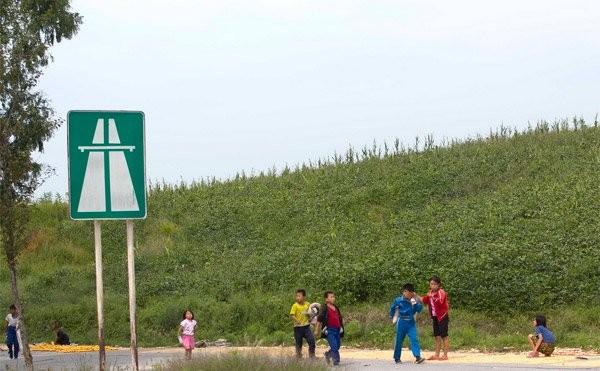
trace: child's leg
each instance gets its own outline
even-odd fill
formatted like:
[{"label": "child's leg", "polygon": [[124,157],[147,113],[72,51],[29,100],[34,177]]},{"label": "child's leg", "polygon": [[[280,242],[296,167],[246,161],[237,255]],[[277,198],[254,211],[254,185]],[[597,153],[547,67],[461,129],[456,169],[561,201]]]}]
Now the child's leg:
[{"label": "child's leg", "polygon": [[397,361],[401,360],[401,355],[402,345],[406,336],[407,332],[406,323],[407,321],[402,320],[398,320],[396,327],[397,329],[395,345],[394,350],[394,360]]},{"label": "child's leg", "polygon": [[537,336],[533,335],[534,334],[529,334],[528,337],[528,341],[533,351],[535,351],[537,339]]},{"label": "child's leg", "polygon": [[543,354],[547,357],[551,356],[555,348],[554,344],[546,343],[542,342],[540,345],[539,350],[539,352]]},{"label": "child's leg", "polygon": [[434,355],[428,358],[428,360],[440,360],[440,353],[442,344],[442,340],[441,337],[436,335],[435,338],[435,351]]},{"label": "child's leg", "polygon": [[6,343],[8,349],[9,357],[12,358],[12,344],[10,340],[10,333],[9,335],[7,332]]},{"label": "child's leg", "polygon": [[16,334],[12,327],[8,327],[7,331],[7,335],[6,342],[8,349],[9,357],[12,358],[14,357],[14,346],[16,338]]},{"label": "child's leg", "polygon": [[14,353],[14,358],[18,358],[18,353],[19,355],[20,348],[16,332],[15,330],[14,343],[14,350],[13,355]]},{"label": "child's leg", "polygon": [[334,365],[340,363],[340,358],[339,349],[341,344],[340,331],[339,329],[328,328],[327,338],[330,348],[330,350],[326,353],[333,359]]},{"label": "child's leg", "polygon": [[309,324],[309,326],[306,326],[304,332],[304,336],[302,337],[306,338],[308,344],[309,352],[309,357],[313,358],[314,357],[315,357],[316,344],[314,336]]},{"label": "child's leg", "polygon": [[417,330],[415,322],[411,322],[411,326],[408,327],[407,332],[410,342],[411,348],[413,355],[417,358],[419,358],[421,354],[420,350],[420,346],[417,335]]},{"label": "child's leg", "polygon": [[449,338],[450,337],[446,336],[442,338],[444,351],[444,355],[447,359],[448,356],[449,350]]},{"label": "child's leg", "polygon": [[433,330],[433,334],[435,338],[435,352],[434,356],[429,359],[435,360],[438,360],[440,354],[442,342],[441,343],[440,330],[440,323],[438,319],[434,316],[432,319]]},{"label": "child's leg", "polygon": [[438,357],[439,357],[441,351],[442,343],[442,338],[439,336],[435,336],[435,356]]},{"label": "child's leg", "polygon": [[333,344],[331,344],[333,362],[334,366],[335,365],[340,363],[340,355],[339,350],[341,346],[341,339],[340,330],[337,330],[334,334],[334,338],[335,340]]},{"label": "child's leg", "polygon": [[437,335],[439,335],[440,339],[440,344],[441,346],[443,342],[444,355],[439,359],[442,360],[447,360],[448,358],[449,346],[448,329],[449,321],[449,317],[447,316],[441,321],[439,321],[438,331]]},{"label": "child's leg", "polygon": [[303,327],[294,327],[294,335],[295,345],[296,355],[297,357],[301,357],[302,355],[303,335]]}]

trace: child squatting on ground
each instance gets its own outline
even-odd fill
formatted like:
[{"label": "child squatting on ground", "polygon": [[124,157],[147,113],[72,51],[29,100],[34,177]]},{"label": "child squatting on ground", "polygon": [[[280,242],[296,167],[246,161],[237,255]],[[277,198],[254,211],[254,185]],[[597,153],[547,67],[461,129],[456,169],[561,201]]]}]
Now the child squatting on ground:
[{"label": "child squatting on ground", "polygon": [[396,322],[396,338],[394,350],[394,359],[397,364],[401,364],[401,355],[402,345],[406,336],[408,335],[412,352],[415,358],[415,363],[419,364],[424,362],[424,358],[420,356],[420,345],[418,339],[415,319],[415,315],[421,312],[423,306],[421,298],[415,292],[414,286],[408,282],[402,288],[402,295],[393,302],[390,309],[390,317],[393,317]]},{"label": "child squatting on ground", "polygon": [[9,308],[9,312],[5,318],[6,322],[6,342],[8,349],[9,359],[17,359],[19,352],[19,344],[17,335],[17,331],[19,323],[20,318],[17,313],[16,305],[11,305]]},{"label": "child squatting on ground", "polygon": [[70,340],[68,334],[64,332],[60,325],[56,324],[53,328],[53,329],[56,334],[56,339],[53,344],[60,345],[70,345]]},{"label": "child squatting on ground", "polygon": [[185,350],[185,354],[187,359],[191,359],[192,355],[192,351],[195,347],[195,342],[194,333],[197,329],[197,323],[194,319],[194,313],[190,310],[186,310],[183,314],[183,319],[178,330],[178,336],[181,336],[181,341]]},{"label": "child squatting on ground", "polygon": [[[318,317],[314,333],[315,337],[320,336],[323,338],[327,338],[330,348],[324,355],[328,365],[333,358],[333,365],[336,366],[340,364],[340,356],[339,351],[341,344],[341,339],[344,334],[343,318],[338,306],[335,305],[335,294],[330,291],[324,292],[324,297],[326,304],[321,306],[321,310]],[[323,331],[320,333],[321,326],[323,327]]]},{"label": "child squatting on ground", "polygon": [[296,356],[301,359],[302,353],[303,340],[306,339],[308,346],[310,359],[315,357],[315,337],[314,337],[310,327],[310,320],[309,313],[310,305],[305,301],[306,297],[306,291],[303,289],[297,289],[295,297],[295,303],[291,306],[290,315],[294,323],[294,335],[296,352]]},{"label": "child squatting on ground", "polygon": [[[423,303],[428,305],[429,311],[433,324],[433,333],[435,337],[435,354],[427,360],[448,360],[449,345],[448,330],[449,319],[448,315],[449,309],[449,305],[446,292],[441,287],[441,281],[439,277],[434,275],[429,279],[430,290],[422,299]],[[443,344],[444,355],[440,357],[440,352]]]},{"label": "child squatting on ground", "polygon": [[553,334],[546,326],[546,318],[542,315],[537,315],[533,321],[533,325],[535,328],[535,334],[529,334],[528,339],[529,343],[532,348],[532,352],[528,354],[528,358],[532,358],[539,357],[539,353],[543,354],[547,357],[551,356],[555,348],[555,339]]}]

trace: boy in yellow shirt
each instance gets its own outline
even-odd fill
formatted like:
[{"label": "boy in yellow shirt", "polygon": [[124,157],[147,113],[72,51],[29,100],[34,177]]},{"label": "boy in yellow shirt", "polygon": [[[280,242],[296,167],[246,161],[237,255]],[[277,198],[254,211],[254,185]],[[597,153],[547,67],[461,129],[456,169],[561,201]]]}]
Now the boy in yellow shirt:
[{"label": "boy in yellow shirt", "polygon": [[297,301],[291,306],[290,315],[294,322],[294,335],[297,358],[302,358],[302,353],[303,339],[307,340],[309,348],[309,358],[315,358],[315,340],[312,332],[310,328],[310,319],[308,314],[310,305],[305,300],[306,296],[306,292],[303,288],[296,291],[295,300]]}]

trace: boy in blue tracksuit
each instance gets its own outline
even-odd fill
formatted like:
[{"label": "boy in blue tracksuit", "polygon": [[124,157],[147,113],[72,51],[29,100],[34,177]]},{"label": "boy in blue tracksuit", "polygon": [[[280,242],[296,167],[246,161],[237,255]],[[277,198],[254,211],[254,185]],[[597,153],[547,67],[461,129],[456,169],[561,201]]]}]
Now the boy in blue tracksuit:
[{"label": "boy in blue tracksuit", "polygon": [[415,357],[415,363],[419,364],[424,362],[424,358],[420,356],[420,347],[417,336],[415,317],[416,313],[421,313],[423,306],[421,299],[415,292],[414,286],[408,282],[402,288],[402,295],[393,302],[390,309],[390,317],[394,317],[397,310],[396,335],[396,339],[394,351],[394,359],[397,364],[401,364],[401,352],[404,339],[408,335],[412,352]]}]

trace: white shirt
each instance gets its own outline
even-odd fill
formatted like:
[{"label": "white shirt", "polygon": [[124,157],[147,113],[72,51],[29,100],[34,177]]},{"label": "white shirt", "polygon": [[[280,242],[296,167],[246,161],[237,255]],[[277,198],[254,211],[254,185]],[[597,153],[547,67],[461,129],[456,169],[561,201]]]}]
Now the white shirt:
[{"label": "white shirt", "polygon": [[11,313],[7,314],[6,318],[5,318],[8,323],[9,326],[12,327],[17,327],[17,326],[19,322],[19,317],[13,317]]},{"label": "white shirt", "polygon": [[185,319],[181,322],[180,326],[182,327],[183,331],[183,335],[194,335],[194,330],[197,324],[196,320],[191,320]]}]

